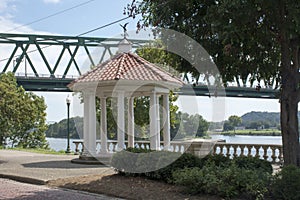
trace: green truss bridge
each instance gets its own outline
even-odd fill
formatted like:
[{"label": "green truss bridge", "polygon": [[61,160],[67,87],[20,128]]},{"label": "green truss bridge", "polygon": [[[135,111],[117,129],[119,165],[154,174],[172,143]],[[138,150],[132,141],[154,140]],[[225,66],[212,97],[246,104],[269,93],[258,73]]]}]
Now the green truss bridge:
[{"label": "green truss bridge", "polygon": [[[68,92],[69,90],[66,86],[73,80],[92,67],[114,55],[117,50],[118,43],[122,38],[79,37],[69,36],[45,35],[21,34],[12,34],[0,33],[0,73],[13,72],[16,76],[18,84],[23,86],[27,91],[53,91]],[[223,96],[232,97],[259,98],[264,98],[277,99],[279,94],[278,90],[261,88],[261,89],[241,87],[227,87],[222,90],[214,87],[203,85],[194,86],[186,85],[177,93],[181,95],[192,95],[214,97],[219,97]],[[129,39],[133,44],[134,50],[150,42],[147,40]]]}]

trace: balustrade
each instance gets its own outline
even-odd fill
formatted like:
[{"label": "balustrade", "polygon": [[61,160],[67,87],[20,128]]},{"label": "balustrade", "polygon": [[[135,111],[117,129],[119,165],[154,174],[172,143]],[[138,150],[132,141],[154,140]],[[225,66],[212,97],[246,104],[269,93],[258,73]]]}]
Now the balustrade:
[{"label": "balustrade", "polygon": [[[255,144],[233,144],[231,143],[206,141],[172,141],[170,145],[169,151],[174,152],[184,152],[191,153],[200,157],[204,156],[208,154],[222,154],[230,158],[242,156],[251,156],[266,160],[273,163],[279,163],[283,162],[283,152],[282,145]],[[150,149],[150,141],[135,141],[135,148]],[[82,153],[84,148],[83,141],[72,141],[75,145],[75,154],[79,154]],[[116,152],[117,142],[116,140],[108,140],[108,151],[111,153]],[[101,148],[101,144],[100,140],[96,140],[96,152],[99,153]],[[160,146],[163,150],[163,142],[161,142]],[[125,145],[127,148],[127,141],[125,141]]]},{"label": "balustrade", "polygon": [[273,163],[279,163],[283,162],[283,152],[282,145],[254,144],[242,144],[222,143],[216,143],[213,148],[213,154],[222,154],[226,156],[231,158],[241,156],[249,156],[258,157],[265,160],[269,161]]}]

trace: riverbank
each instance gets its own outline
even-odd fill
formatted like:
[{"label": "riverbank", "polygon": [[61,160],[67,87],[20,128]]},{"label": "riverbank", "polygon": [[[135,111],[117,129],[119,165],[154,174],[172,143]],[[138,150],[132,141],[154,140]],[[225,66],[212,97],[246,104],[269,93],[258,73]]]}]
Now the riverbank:
[{"label": "riverbank", "polygon": [[272,129],[260,130],[250,129],[246,129],[244,130],[235,130],[219,132],[209,132],[210,135],[220,135],[231,136],[238,135],[255,136],[281,136],[281,131],[277,129]]}]

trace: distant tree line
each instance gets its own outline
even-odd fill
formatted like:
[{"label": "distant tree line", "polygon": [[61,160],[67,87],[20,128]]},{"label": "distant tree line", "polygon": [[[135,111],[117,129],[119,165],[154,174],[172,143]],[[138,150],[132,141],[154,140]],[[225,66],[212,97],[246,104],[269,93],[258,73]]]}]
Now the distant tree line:
[{"label": "distant tree line", "polygon": [[[48,128],[46,131],[46,135],[47,137],[60,138],[67,138],[68,131],[67,128],[67,119],[64,119],[60,121],[49,125],[48,124]],[[81,117],[73,117],[75,118],[70,118],[69,122],[70,132],[70,138],[77,139],[78,139],[82,138],[83,126],[83,118]]]},{"label": "distant tree line", "polygon": [[[187,137],[201,137],[206,136],[209,124],[202,116],[197,114],[193,115],[186,114],[188,113],[177,112],[174,117],[175,117],[170,130],[172,139],[174,138],[179,139]],[[67,138],[67,119],[64,119],[59,122],[48,125],[48,129],[46,131],[46,137],[63,138]],[[83,117],[75,117],[70,119],[70,137],[74,139],[82,139],[83,127]],[[116,122],[112,114],[111,117],[108,117],[108,124],[107,122],[108,130],[108,139],[117,139],[117,129]],[[147,123],[143,123],[142,127],[136,123],[135,132],[135,137],[142,140],[148,137],[149,131],[149,127]],[[97,123],[97,137],[99,140],[99,123]],[[162,123],[161,126],[162,129]]]}]

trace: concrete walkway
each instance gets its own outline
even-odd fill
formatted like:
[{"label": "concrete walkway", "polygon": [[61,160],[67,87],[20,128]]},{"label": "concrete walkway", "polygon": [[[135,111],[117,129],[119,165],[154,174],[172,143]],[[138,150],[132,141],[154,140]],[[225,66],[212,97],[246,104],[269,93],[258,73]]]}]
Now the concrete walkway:
[{"label": "concrete walkway", "polygon": [[70,190],[57,188],[50,188],[45,186],[35,185],[24,183],[13,181],[14,180],[2,179],[0,177],[0,199],[2,200],[6,199],[7,200],[11,199],[18,200],[64,200],[68,199],[75,200],[99,200],[116,199],[118,198],[113,198],[102,195],[87,193],[86,192]]},{"label": "concrete walkway", "polygon": [[[48,181],[53,180],[60,178],[64,178],[78,176],[97,174],[97,175],[102,174],[108,175],[114,173],[113,169],[105,166],[97,165],[89,165],[77,164],[71,163],[71,159],[78,158],[78,156],[71,155],[58,155],[42,154],[19,151],[7,150],[0,150],[0,178],[6,178],[27,183],[38,184],[42,185],[47,183]],[[110,199],[108,196],[106,199]],[[57,190],[53,190],[54,192]]]}]

